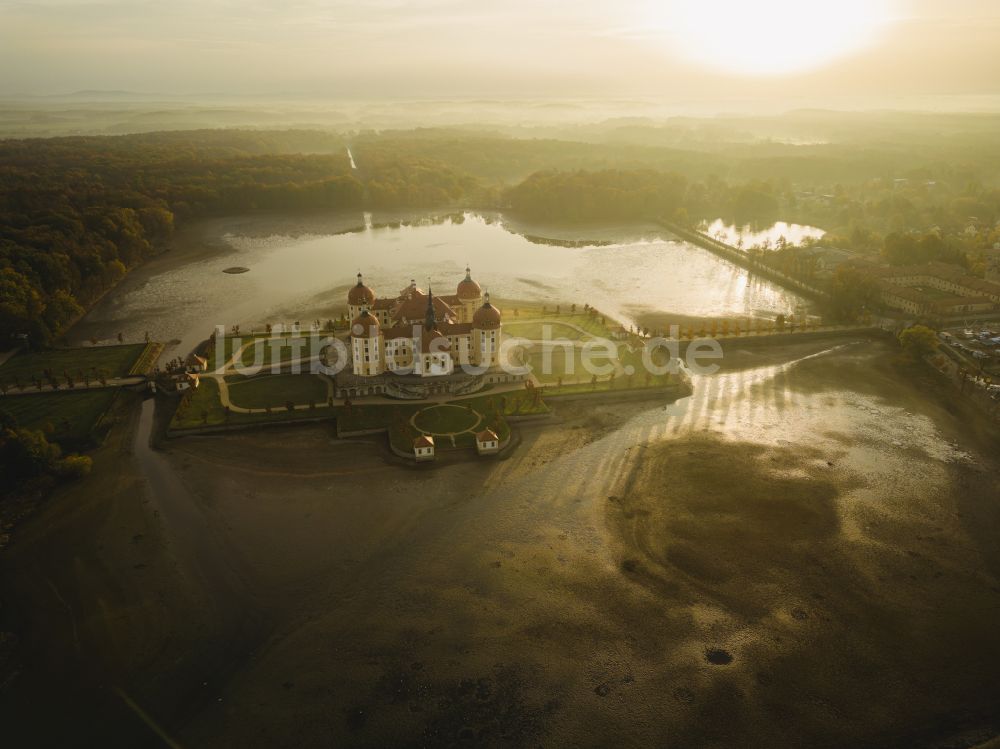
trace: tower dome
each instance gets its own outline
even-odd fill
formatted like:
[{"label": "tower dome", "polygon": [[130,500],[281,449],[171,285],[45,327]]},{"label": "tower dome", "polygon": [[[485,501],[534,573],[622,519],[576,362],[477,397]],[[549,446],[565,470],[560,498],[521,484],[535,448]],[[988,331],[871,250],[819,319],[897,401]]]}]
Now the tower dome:
[{"label": "tower dome", "polygon": [[350,289],[348,295],[348,305],[360,306],[369,305],[374,303],[375,299],[375,295],[373,291],[363,283],[362,274],[359,272],[357,276],[357,284]]},{"label": "tower dome", "polygon": [[367,309],[364,309],[361,314],[351,323],[351,336],[357,338],[371,338],[378,335],[380,328],[379,322],[375,316],[371,315]]},{"label": "tower dome", "polygon": [[473,327],[480,329],[495,329],[501,327],[501,318],[500,311],[490,303],[489,294],[486,292],[484,303],[475,313],[473,317]]},{"label": "tower dome", "polygon": [[458,284],[457,291],[457,295],[459,299],[479,299],[482,295],[482,291],[480,285],[471,278],[471,269],[466,266],[466,274],[464,279]]}]

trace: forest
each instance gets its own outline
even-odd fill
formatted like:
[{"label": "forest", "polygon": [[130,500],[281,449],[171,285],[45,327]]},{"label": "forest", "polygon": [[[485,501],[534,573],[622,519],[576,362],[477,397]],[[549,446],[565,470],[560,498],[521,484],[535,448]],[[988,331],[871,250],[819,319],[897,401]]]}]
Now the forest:
[{"label": "forest", "polygon": [[723,217],[735,222],[784,220],[815,225],[829,231],[825,243],[883,256],[895,264],[937,258],[980,268],[983,252],[999,240],[1000,194],[993,168],[1000,164],[1000,140],[988,121],[965,119],[966,131],[943,141],[936,136],[937,120],[860,125],[803,117],[780,124],[784,128],[808,126],[834,140],[798,146],[746,133],[761,121],[708,125],[682,121],[663,126],[640,122],[530,133],[468,128],[427,128],[336,133],[312,130],[194,130],[123,135],[0,140],[0,342],[26,334],[31,345],[43,346],[53,341],[131,268],[165,247],[176,227],[199,218],[253,212],[479,208],[504,210],[528,219],[556,222],[629,221],[662,218],[684,223]]},{"label": "forest", "polygon": [[535,173],[502,194],[505,208],[526,218],[565,221],[649,220],[659,218],[686,223],[693,219],[727,216],[740,223],[753,220],[772,221],[779,217],[779,204],[772,185],[761,180],[732,186],[716,179],[705,182],[692,182],[677,173],[646,170],[603,170],[599,171],[556,171]]},{"label": "forest", "polygon": [[[160,249],[179,223],[208,216],[258,211],[324,211],[362,209],[430,208],[478,199],[478,181],[441,164],[418,158],[404,159],[373,156],[363,170],[352,170],[343,148],[336,154],[296,154],[267,152],[281,150],[275,139],[252,133],[221,133],[209,131],[101,138],[94,137],[0,142],[0,341],[26,333],[32,346],[48,344],[130,269]],[[281,144],[296,140],[283,133]]]}]

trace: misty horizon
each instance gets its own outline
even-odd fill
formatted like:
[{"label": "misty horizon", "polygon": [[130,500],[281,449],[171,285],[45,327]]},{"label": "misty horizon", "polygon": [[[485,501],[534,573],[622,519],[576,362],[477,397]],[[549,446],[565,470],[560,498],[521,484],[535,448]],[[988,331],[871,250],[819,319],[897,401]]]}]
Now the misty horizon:
[{"label": "misty horizon", "polygon": [[[1000,65],[1000,7],[985,1],[881,0],[877,3],[841,3],[835,11],[815,7],[799,12],[795,3],[771,0],[733,17],[741,6],[716,2],[700,15],[686,19],[692,7],[681,3],[628,2],[610,9],[586,2],[572,9],[560,3],[383,3],[369,4],[306,2],[288,7],[261,1],[234,7],[225,2],[162,5],[55,1],[47,3],[0,3],[0,93],[4,98],[108,91],[147,92],[155,96],[192,98],[222,92],[232,97],[303,96],[327,99],[656,97],[671,100],[768,101],[858,101],[923,97],[996,95],[1000,90],[995,73]],[[855,15],[833,33],[822,29],[847,7]],[[749,23],[754,39],[744,42],[740,27]],[[747,69],[748,61],[772,62],[759,70]],[[714,59],[699,59],[698,44]]]}]

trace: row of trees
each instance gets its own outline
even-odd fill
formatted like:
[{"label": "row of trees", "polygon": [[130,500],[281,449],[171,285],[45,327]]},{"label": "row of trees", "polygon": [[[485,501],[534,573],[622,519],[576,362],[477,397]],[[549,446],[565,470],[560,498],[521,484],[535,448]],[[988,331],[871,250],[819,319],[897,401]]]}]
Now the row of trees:
[{"label": "row of trees", "polygon": [[466,200],[479,189],[477,181],[442,164],[418,158],[392,160],[385,153],[355,154],[366,166],[353,170],[345,152],[310,155],[259,152],[276,144],[244,133],[195,132],[148,134],[115,138],[68,138],[0,142],[0,304],[0,341],[25,332],[36,346],[49,342],[129,270],[168,240],[178,224],[194,218],[248,211],[301,211],[424,208]]},{"label": "row of trees", "polygon": [[[953,262],[961,254],[974,266],[978,256],[1000,240],[1000,188],[977,181],[929,180],[915,176],[902,182],[886,178],[845,184],[800,186],[796,189],[782,194],[786,219],[825,227],[829,232],[823,243],[874,254],[879,253],[891,262],[909,264],[928,258]],[[922,246],[905,236],[915,232],[913,239],[920,240],[929,235],[942,238],[948,247],[935,246],[935,240],[926,240]]]},{"label": "row of trees", "polygon": [[757,181],[732,186],[718,178],[696,183],[674,172],[637,169],[636,170],[560,171],[536,172],[503,194],[504,204],[517,214],[536,219],[570,221],[607,220],[633,220],[665,218],[686,223],[691,219],[727,216],[738,222],[777,219],[780,203],[771,183]]}]

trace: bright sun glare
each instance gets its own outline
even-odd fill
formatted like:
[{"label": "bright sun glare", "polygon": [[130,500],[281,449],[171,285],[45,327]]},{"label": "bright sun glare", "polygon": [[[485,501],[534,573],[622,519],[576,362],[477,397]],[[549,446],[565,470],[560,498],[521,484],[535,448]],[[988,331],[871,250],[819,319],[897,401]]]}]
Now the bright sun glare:
[{"label": "bright sun glare", "polygon": [[728,72],[749,75],[776,75],[803,72],[817,68],[872,44],[892,18],[894,0],[676,0],[665,6],[661,4],[657,24],[667,30],[680,54],[689,60]]}]

